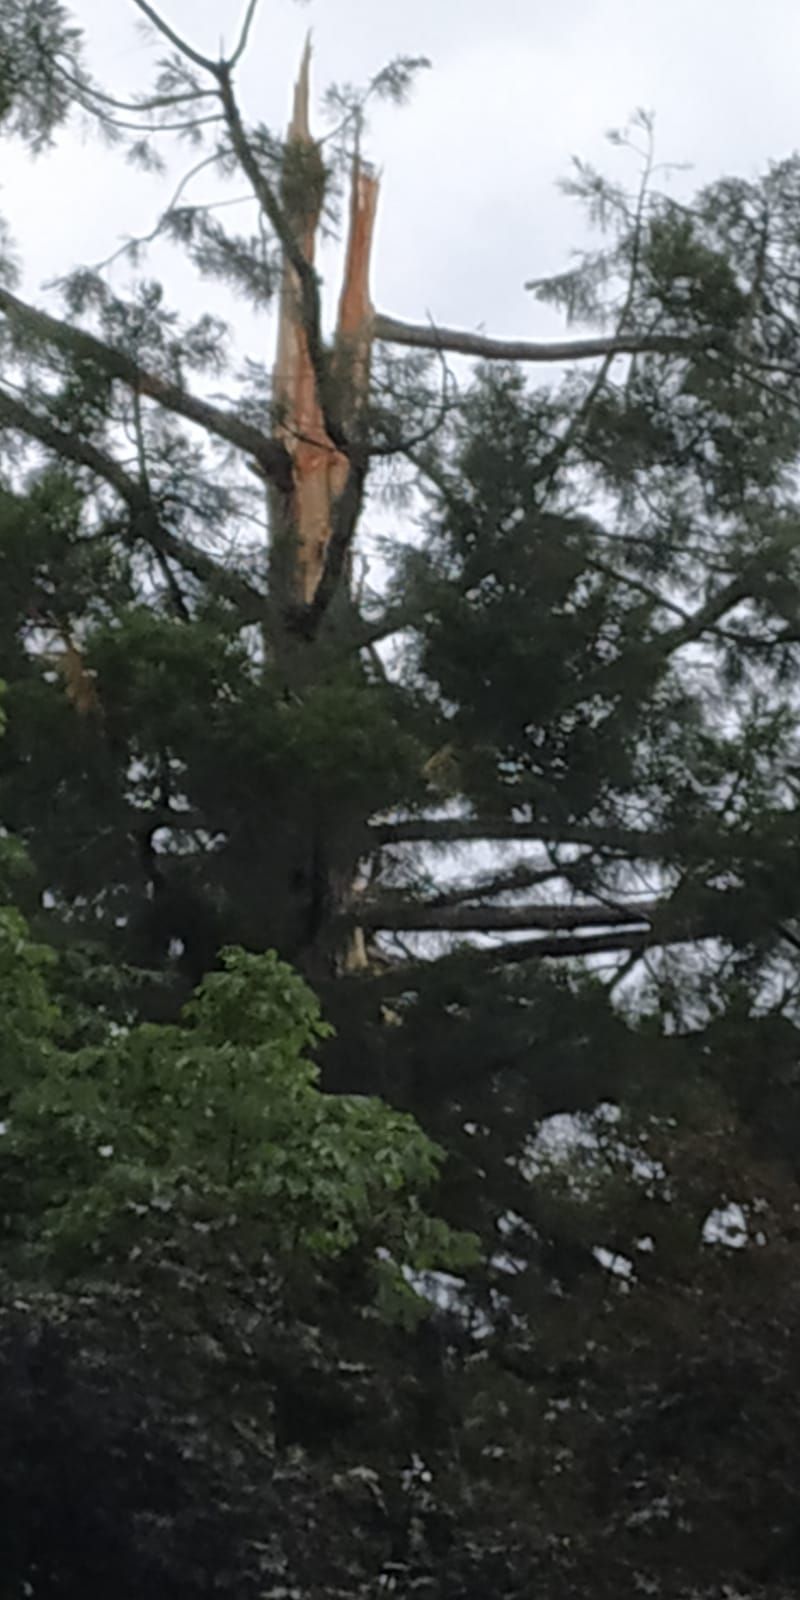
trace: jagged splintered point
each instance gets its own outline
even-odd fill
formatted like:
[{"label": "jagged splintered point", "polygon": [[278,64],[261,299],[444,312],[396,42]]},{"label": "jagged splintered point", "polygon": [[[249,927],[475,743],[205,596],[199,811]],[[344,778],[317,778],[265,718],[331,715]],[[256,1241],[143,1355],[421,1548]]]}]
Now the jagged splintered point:
[{"label": "jagged splintered point", "polygon": [[[297,552],[295,578],[298,600],[307,605],[314,601],[331,535],[334,506],[344,488],[350,467],[347,454],[333,444],[328,431],[302,309],[301,287],[295,268],[285,259],[281,297],[273,392],[280,421],[277,435],[293,460],[292,516]],[[374,318],[369,279],[379,181],[373,170],[356,154],[352,169],[349,229],[331,367],[337,386],[338,416],[349,431],[367,400]],[[311,33],[306,38],[294,95],[286,143],[317,149],[309,124]],[[299,244],[306,262],[313,266],[322,197],[314,211],[304,217]]]}]

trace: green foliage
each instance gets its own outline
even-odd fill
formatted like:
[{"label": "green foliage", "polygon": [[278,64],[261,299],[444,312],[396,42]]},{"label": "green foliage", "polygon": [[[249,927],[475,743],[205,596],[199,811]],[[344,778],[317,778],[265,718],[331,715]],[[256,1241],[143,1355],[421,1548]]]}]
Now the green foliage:
[{"label": "green foliage", "polygon": [[44,954],[27,943],[20,919],[8,911],[0,927],[1,983],[12,995],[2,1017],[7,1127],[3,1138],[4,1210],[21,1269],[86,1274],[99,1259],[118,1270],[151,1253],[159,1236],[191,1246],[192,1235],[220,1234],[228,1249],[235,1228],[236,1249],[257,1260],[266,1252],[297,1273],[305,1262],[334,1260],[345,1252],[381,1253],[381,1284],[389,1261],[399,1283],[401,1269],[457,1264],[474,1257],[474,1241],[456,1236],[425,1212],[419,1201],[438,1173],[442,1155],[411,1119],[374,1099],[325,1096],[318,1088],[318,1070],[304,1054],[328,1034],[311,991],[276,956],[226,952],[223,971],[209,975],[179,1026],[146,1025],[113,1031],[102,1045],[69,1053],[47,1044],[53,1023],[43,978]]},{"label": "green foliage", "polygon": [[65,119],[74,101],[76,76],[81,81],[80,49],[81,35],[60,0],[5,0],[0,21],[0,122],[4,122],[7,130],[19,135],[28,142],[34,153],[40,152],[51,142],[56,127]]},{"label": "green foliage", "polygon": [[48,1039],[54,1029],[56,1014],[49,995],[47,977],[53,962],[52,952],[31,942],[24,921],[14,907],[0,907],[0,1058],[3,1064],[0,1094],[4,1116],[13,1101],[14,1095],[39,1071],[47,1050]]}]

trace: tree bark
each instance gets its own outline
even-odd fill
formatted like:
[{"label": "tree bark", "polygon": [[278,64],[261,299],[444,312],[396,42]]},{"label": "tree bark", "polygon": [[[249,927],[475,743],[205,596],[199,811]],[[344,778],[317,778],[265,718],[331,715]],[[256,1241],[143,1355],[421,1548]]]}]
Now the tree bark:
[{"label": "tree bark", "polygon": [[690,352],[697,349],[697,342],[676,336],[638,335],[634,333],[592,337],[574,340],[532,341],[516,339],[500,339],[477,333],[429,324],[408,323],[379,312],[375,317],[373,328],[374,338],[382,342],[429,350],[471,356],[477,359],[535,363],[566,362],[629,354]]}]

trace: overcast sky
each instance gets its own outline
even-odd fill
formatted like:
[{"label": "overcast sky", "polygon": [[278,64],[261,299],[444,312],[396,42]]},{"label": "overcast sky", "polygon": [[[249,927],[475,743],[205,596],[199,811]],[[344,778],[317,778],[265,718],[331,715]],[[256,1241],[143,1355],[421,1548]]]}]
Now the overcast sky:
[{"label": "overcast sky", "polygon": [[[656,112],[658,156],[663,160],[692,162],[694,171],[675,180],[683,190],[726,171],[754,176],[770,159],[787,155],[799,143],[800,6],[794,0],[579,0],[309,0],[263,0],[249,55],[239,75],[246,113],[282,131],[305,30],[313,28],[315,95],[331,80],[363,82],[395,53],[427,54],[433,62],[407,108],[380,107],[373,121],[369,151],[383,173],[373,292],[378,309],[414,320],[433,319],[520,337],[550,330],[553,317],[523,292],[524,279],[560,268],[582,232],[573,206],[554,187],[574,151],[619,172],[620,154],[605,145],[603,135],[641,105]],[[25,261],[25,291],[40,298],[43,279],[106,255],[126,232],[147,231],[170,196],[168,184],[125,167],[122,157],[75,133],[61,137],[56,151],[34,162],[17,148],[4,154],[0,203]],[[91,65],[107,87],[120,95],[148,87],[154,52],[130,0],[75,0],[71,9],[87,35]],[[162,0],[162,14],[202,50],[213,54],[236,37],[242,0]],[[175,255],[159,252],[152,264],[186,311],[211,307],[232,316],[251,354],[254,324],[218,290],[193,283]],[[189,194],[200,201],[211,192],[201,176]]]}]

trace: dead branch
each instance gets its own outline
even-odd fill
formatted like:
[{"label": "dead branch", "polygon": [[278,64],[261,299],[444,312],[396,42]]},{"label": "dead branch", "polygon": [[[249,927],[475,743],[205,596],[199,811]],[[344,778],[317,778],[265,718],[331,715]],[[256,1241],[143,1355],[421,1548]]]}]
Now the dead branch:
[{"label": "dead branch", "polygon": [[629,354],[645,354],[690,353],[698,348],[697,341],[678,336],[640,335],[633,332],[575,340],[533,341],[496,339],[485,335],[428,324],[411,324],[380,313],[374,319],[373,336],[382,342],[470,356],[478,359],[527,362],[561,362]]}]

